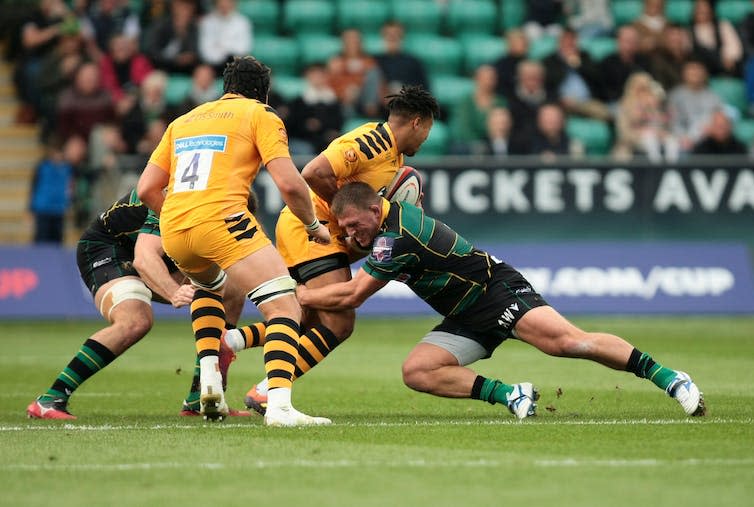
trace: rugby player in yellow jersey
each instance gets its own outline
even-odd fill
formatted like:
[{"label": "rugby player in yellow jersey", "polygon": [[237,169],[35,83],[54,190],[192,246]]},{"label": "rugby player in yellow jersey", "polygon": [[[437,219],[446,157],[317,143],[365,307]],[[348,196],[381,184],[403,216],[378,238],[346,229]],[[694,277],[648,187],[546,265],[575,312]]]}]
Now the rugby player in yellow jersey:
[{"label": "rugby player in yellow jersey", "polygon": [[[436,99],[420,86],[403,87],[398,94],[387,97],[388,118],[386,122],[372,122],[364,124],[336,139],[321,153],[304,167],[302,175],[312,189],[311,197],[318,219],[329,228],[332,241],[326,245],[315,242],[302,223],[288,207],[282,209],[276,227],[276,245],[295,280],[309,288],[317,288],[351,279],[350,263],[366,254],[347,244],[345,235],[330,211],[330,202],[339,188],[348,183],[357,181],[368,183],[376,192],[388,185],[403,163],[403,157],[415,155],[428,136],[439,111]],[[301,338],[296,365],[295,378],[299,377],[320,362],[336,347],[351,335],[355,320],[354,309],[337,310],[316,310],[306,315],[305,323],[309,329]],[[248,392],[245,401],[249,407],[264,414],[268,387],[263,380]],[[236,343],[230,338],[227,344],[237,350],[245,346],[243,341]],[[244,331],[236,329],[234,336]]]},{"label": "rugby player in yellow jersey", "polygon": [[290,158],[285,127],[273,109],[266,104],[270,80],[270,69],[251,56],[237,57],[225,67],[224,75],[224,94],[220,99],[200,105],[171,123],[137,183],[139,198],[159,215],[164,250],[196,287],[191,307],[192,325],[200,358],[200,412],[209,420],[222,419],[228,414],[218,364],[218,353],[224,325],[223,287],[229,276],[259,309],[266,321],[265,368],[270,389],[265,424],[273,426],[293,426],[331,423],[329,419],[309,416],[294,409],[291,403],[291,390],[300,332],[301,310],[295,297],[295,283],[287,271],[285,263],[246,206],[251,184],[264,163],[292,214],[315,243],[329,243],[330,235],[315,214],[307,185]]}]

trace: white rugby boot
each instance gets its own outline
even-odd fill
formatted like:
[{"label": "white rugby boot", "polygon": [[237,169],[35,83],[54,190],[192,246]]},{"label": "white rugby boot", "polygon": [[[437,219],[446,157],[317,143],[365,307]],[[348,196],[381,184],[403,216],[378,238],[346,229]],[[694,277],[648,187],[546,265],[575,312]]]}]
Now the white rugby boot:
[{"label": "white rugby boot", "polygon": [[681,371],[677,371],[676,376],[667,388],[666,391],[669,396],[675,399],[689,416],[704,416],[706,412],[706,408],[703,395],[687,373]]},{"label": "white rugby boot", "polygon": [[536,415],[536,401],[540,396],[538,391],[531,383],[525,382],[524,383],[514,384],[512,393],[506,395],[507,400],[507,406],[510,412],[514,414],[518,419],[522,419]]}]

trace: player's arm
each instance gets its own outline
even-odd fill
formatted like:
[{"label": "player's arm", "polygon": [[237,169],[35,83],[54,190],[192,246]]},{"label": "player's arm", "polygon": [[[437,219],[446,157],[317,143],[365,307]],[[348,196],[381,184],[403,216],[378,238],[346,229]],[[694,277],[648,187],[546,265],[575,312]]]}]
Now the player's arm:
[{"label": "player's arm", "polygon": [[315,193],[327,202],[330,203],[338,189],[337,184],[337,178],[330,162],[324,154],[320,154],[304,166],[301,174],[307,183]]},{"label": "player's arm", "polygon": [[282,199],[290,209],[307,227],[308,232],[320,243],[329,243],[330,239],[328,228],[322,226],[317,219],[309,193],[309,188],[290,158],[286,157],[278,157],[267,162],[266,166],[268,171],[281,194]]},{"label": "player's arm", "polygon": [[159,166],[149,161],[140,177],[137,186],[137,193],[140,200],[157,214],[159,215],[165,198],[163,190],[167,185],[169,181],[169,174]]},{"label": "player's arm", "polygon": [[194,288],[188,284],[180,284],[173,278],[163,260],[164,251],[162,247],[160,235],[142,233],[137,236],[134,251],[134,268],[138,271],[140,276],[149,288],[163,299],[177,308],[190,304],[193,298]]},{"label": "player's arm", "polygon": [[352,280],[328,285],[320,288],[311,289],[299,284],[296,290],[300,304],[313,309],[332,310],[340,310],[353,309],[358,307],[373,294],[386,285],[387,281],[378,279],[370,275],[365,270],[360,269]]}]

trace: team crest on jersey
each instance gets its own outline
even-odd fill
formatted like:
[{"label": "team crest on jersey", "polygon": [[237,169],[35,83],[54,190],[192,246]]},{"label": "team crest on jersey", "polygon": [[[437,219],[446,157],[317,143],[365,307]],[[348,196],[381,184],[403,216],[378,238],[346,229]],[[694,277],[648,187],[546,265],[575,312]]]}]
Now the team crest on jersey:
[{"label": "team crest on jersey", "polygon": [[394,243],[394,238],[390,237],[380,236],[374,242],[371,255],[377,262],[388,262],[392,260],[392,251]]},{"label": "team crest on jersey", "polygon": [[347,168],[351,170],[355,169],[358,163],[358,156],[353,148],[348,148],[343,154],[344,158],[344,162]]}]

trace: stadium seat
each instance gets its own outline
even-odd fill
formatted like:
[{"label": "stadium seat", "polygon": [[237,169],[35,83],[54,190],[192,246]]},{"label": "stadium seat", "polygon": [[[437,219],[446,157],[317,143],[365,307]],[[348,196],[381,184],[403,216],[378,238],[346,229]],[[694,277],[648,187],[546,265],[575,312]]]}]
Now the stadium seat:
[{"label": "stadium seat", "polygon": [[335,36],[318,34],[300,34],[297,39],[302,67],[314,63],[326,63],[328,59],[337,54],[342,50],[342,42],[340,38]]},{"label": "stadium seat", "polygon": [[741,23],[748,13],[754,10],[751,0],[719,0],[715,6],[717,18],[729,20],[732,24],[737,25]]},{"label": "stadium seat", "polygon": [[304,33],[331,34],[334,28],[335,14],[335,4],[327,0],[289,0],[283,4],[284,6],[284,28],[293,35],[297,36]]},{"label": "stadium seat", "polygon": [[611,9],[616,27],[619,26],[632,23],[637,18],[641,15],[643,8],[643,4],[641,0],[615,0],[610,2]]},{"label": "stadium seat", "polygon": [[439,33],[442,14],[441,9],[437,2],[429,0],[393,0],[392,5],[393,18],[403,24],[405,28],[406,34],[418,34],[422,33],[435,34]]},{"label": "stadium seat", "polygon": [[280,15],[279,3],[275,0],[240,0],[237,5],[239,12],[246,16],[252,22],[255,37],[259,34],[268,34],[273,35],[278,32],[278,23]]},{"label": "stadium seat", "polygon": [[506,53],[506,42],[501,36],[464,34],[460,39],[463,51],[463,69],[467,75],[471,75],[475,69],[484,64],[490,64]]},{"label": "stadium seat", "polygon": [[373,55],[384,53],[384,44],[382,38],[379,33],[374,32],[370,33],[362,33],[362,44],[364,49],[368,54]]},{"label": "stadium seat", "polygon": [[363,33],[374,33],[378,32],[381,26],[390,18],[391,12],[390,5],[383,1],[379,0],[338,0],[337,5],[337,12],[338,26],[341,31],[347,28],[355,28],[359,30]]},{"label": "stadium seat", "polygon": [[428,156],[441,156],[446,154],[450,136],[448,127],[442,120],[435,120],[429,136],[420,149],[416,156],[411,158],[418,158]]},{"label": "stadium seat", "polygon": [[709,79],[709,86],[721,99],[725,103],[737,109],[740,113],[745,114],[748,108],[748,104],[744,81],[738,78],[726,77],[713,77]]},{"label": "stadium seat", "polygon": [[285,37],[265,35],[260,35],[255,37],[253,55],[272,69],[273,75],[281,74],[290,75],[297,75],[299,71],[299,47],[295,40]]},{"label": "stadium seat", "polygon": [[475,84],[473,79],[469,78],[452,75],[434,75],[431,79],[430,86],[433,94],[443,108],[447,111],[452,109],[457,103],[473,93]]},{"label": "stadium seat", "polygon": [[188,95],[192,86],[192,80],[190,76],[176,74],[172,74],[168,76],[165,92],[165,100],[168,105],[175,105],[181,103]]},{"label": "stadium seat", "polygon": [[595,38],[579,39],[580,47],[590,55],[593,60],[598,61],[615,52],[617,48],[617,42],[615,38],[609,37],[593,37]]},{"label": "stadium seat", "polygon": [[694,4],[693,0],[667,0],[665,7],[665,16],[669,22],[684,26],[688,26],[690,24],[693,12],[693,6]]},{"label": "stadium seat", "polygon": [[458,74],[461,68],[462,52],[462,48],[460,42],[451,38],[426,34],[419,35],[411,34],[405,38],[404,49],[422,60],[426,67],[428,73],[440,75],[445,74]]},{"label": "stadium seat", "polygon": [[557,49],[558,42],[556,37],[547,35],[543,35],[538,38],[530,42],[528,54],[529,58],[540,60],[548,56]]},{"label": "stadium seat", "polygon": [[517,28],[523,25],[526,15],[526,2],[523,0],[500,0],[499,4],[500,12],[500,26],[503,32],[512,28]]},{"label": "stadium seat", "polygon": [[754,146],[754,119],[743,119],[735,122],[733,126],[733,131],[736,138],[747,146],[750,147]]},{"label": "stadium seat", "polygon": [[566,131],[571,138],[581,141],[584,145],[586,154],[591,155],[604,155],[608,154],[611,147],[611,132],[606,122],[599,120],[572,116],[567,119],[566,124]]},{"label": "stadium seat", "polygon": [[455,35],[459,35],[464,33],[487,34],[491,34],[497,29],[497,10],[495,4],[490,0],[451,0],[447,10],[446,24],[449,32]]},{"label": "stadium seat", "polygon": [[271,88],[281,95],[285,101],[291,101],[298,97],[302,94],[305,87],[305,80],[299,77],[280,75],[273,75],[271,81]]}]

